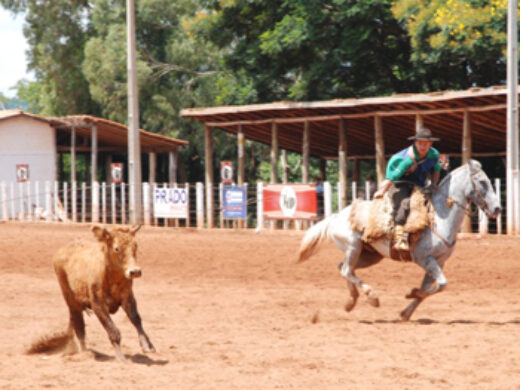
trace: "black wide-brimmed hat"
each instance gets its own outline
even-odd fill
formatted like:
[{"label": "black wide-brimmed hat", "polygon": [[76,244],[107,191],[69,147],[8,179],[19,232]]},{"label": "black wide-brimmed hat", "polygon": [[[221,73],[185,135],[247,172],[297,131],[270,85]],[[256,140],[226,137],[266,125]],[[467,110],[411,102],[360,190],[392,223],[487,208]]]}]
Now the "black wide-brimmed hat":
[{"label": "black wide-brimmed hat", "polygon": [[415,132],[417,133],[413,136],[408,138],[408,140],[421,140],[434,141],[438,141],[441,139],[432,136],[432,133],[430,129],[422,127]]}]

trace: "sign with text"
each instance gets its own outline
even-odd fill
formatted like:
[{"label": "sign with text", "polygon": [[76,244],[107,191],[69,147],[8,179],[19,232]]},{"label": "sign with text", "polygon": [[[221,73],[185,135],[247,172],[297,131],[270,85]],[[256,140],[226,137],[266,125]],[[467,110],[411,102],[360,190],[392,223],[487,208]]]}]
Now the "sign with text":
[{"label": "sign with text", "polygon": [[263,189],[264,211],[264,218],[269,219],[315,219],[317,215],[317,197],[315,185],[299,184],[266,184]]},{"label": "sign with text", "polygon": [[186,189],[182,188],[155,188],[154,193],[153,205],[154,217],[159,218],[188,218],[188,195]]},{"label": "sign with text", "polygon": [[16,165],[16,169],[17,181],[20,182],[27,182],[29,179],[29,168],[28,164],[18,164]]},{"label": "sign with text", "polygon": [[228,219],[245,219],[247,212],[247,197],[246,193],[245,188],[240,187],[224,186],[223,191],[222,208],[223,214],[223,218]]},{"label": "sign with text", "polygon": [[234,173],[233,168],[233,163],[230,161],[221,161],[220,164],[220,170],[221,182],[224,184],[231,184],[233,181],[233,177]]}]

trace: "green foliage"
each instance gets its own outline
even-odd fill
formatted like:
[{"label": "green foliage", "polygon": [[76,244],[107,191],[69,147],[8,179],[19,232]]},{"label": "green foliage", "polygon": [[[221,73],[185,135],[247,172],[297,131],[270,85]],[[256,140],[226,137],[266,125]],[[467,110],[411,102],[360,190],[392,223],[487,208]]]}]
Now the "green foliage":
[{"label": "green foliage", "polygon": [[[190,107],[247,104],[286,100],[316,100],[383,95],[394,93],[466,88],[473,85],[485,86],[502,83],[505,78],[505,0],[144,0],[136,2],[136,28],[140,113],[140,126],[147,130],[191,141],[182,154],[188,182],[203,181],[204,147],[204,130],[196,122],[179,118],[180,109]],[[36,76],[35,82],[20,81],[17,86],[18,99],[28,104],[27,110],[44,115],[88,114],[105,117],[123,123],[127,123],[126,2],[119,0],[0,0],[1,5],[13,12],[26,12],[25,32],[29,44],[29,68]],[[269,147],[248,141],[246,145],[246,176],[250,183],[260,180],[270,181]],[[224,160],[236,161],[236,142],[234,136],[215,129],[215,178],[219,177],[218,162]],[[300,154],[288,153],[289,181],[301,182]],[[327,178],[334,184],[337,180],[337,162],[326,163]],[[362,164],[360,182],[373,172],[373,164]],[[319,160],[312,158],[310,179],[319,173]],[[0,96],[0,103],[5,104],[5,98]]]}]

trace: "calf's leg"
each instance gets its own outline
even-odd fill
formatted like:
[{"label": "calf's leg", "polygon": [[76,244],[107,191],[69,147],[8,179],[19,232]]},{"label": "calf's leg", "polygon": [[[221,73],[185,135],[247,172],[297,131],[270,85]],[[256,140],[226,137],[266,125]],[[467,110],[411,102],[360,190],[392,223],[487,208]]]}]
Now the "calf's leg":
[{"label": "calf's leg", "polygon": [[142,323],[141,318],[138,312],[135,298],[132,293],[128,298],[123,304],[123,308],[127,314],[130,320],[137,330],[140,344],[144,352],[155,352],[155,349],[149,338],[145,332]]},{"label": "calf's leg", "polygon": [[94,312],[103,326],[107,332],[109,338],[114,348],[116,355],[117,359],[121,361],[125,361],[125,358],[122,353],[120,348],[121,336],[120,331],[119,331],[110,317],[109,313],[98,306],[93,307]]}]

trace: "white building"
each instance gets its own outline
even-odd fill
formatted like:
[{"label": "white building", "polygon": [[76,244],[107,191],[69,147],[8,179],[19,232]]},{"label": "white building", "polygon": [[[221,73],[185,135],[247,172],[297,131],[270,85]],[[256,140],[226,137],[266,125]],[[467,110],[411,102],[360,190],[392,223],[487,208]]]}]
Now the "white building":
[{"label": "white building", "polygon": [[[117,122],[85,115],[56,118],[48,118],[18,110],[2,110],[0,114],[0,219],[31,217],[35,208],[41,208],[49,212],[53,208],[55,216],[56,205],[64,205],[68,213],[72,204],[78,212],[77,192],[73,197],[70,191],[73,186],[80,192],[80,183],[76,183],[76,154],[88,155],[90,166],[89,175],[93,183],[88,183],[88,188],[99,179],[98,170],[98,154],[106,154],[106,164],[111,166],[112,154],[127,154],[127,127]],[[156,153],[170,153],[169,161],[173,162],[170,167],[170,181],[176,182],[176,168],[177,152],[188,142],[140,130],[141,153],[148,153],[150,169],[148,179],[155,183]],[[70,178],[66,178],[67,184],[58,183],[61,167],[58,160],[60,155],[69,154],[71,163]],[[53,197],[58,189],[60,197]]]}]

